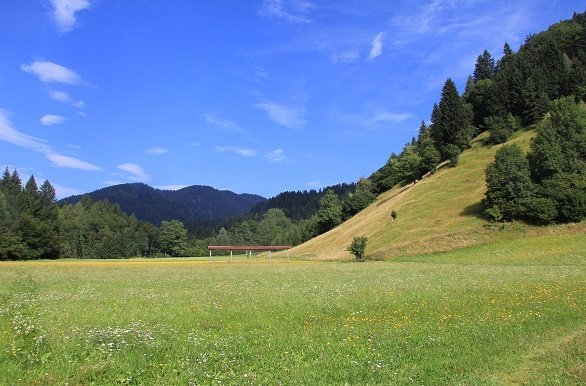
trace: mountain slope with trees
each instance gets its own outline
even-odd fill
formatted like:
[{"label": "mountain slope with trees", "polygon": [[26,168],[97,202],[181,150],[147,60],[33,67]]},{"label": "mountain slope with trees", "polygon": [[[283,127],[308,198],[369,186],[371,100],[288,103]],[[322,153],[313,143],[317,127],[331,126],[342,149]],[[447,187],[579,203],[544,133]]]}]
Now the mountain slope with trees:
[{"label": "mountain slope with trees", "polygon": [[129,215],[134,214],[136,218],[158,226],[164,220],[178,220],[184,222],[203,222],[207,220],[217,220],[248,212],[254,206],[266,200],[265,198],[258,195],[248,194],[237,194],[229,191],[219,190],[206,186],[191,186],[175,191],[156,189],[141,183],[117,185],[105,188],[83,195],[74,196],[63,199],[59,203],[68,204],[74,204],[78,202],[85,196],[95,201],[106,199],[110,202],[119,205],[121,210]]}]

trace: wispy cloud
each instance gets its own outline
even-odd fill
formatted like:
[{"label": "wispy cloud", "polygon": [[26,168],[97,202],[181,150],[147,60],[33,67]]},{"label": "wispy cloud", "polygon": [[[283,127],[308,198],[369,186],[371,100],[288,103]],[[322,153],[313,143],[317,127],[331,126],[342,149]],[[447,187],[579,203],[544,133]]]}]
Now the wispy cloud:
[{"label": "wispy cloud", "polygon": [[74,71],[61,65],[47,61],[36,61],[29,64],[21,64],[21,70],[36,76],[43,82],[48,83],[62,83],[72,85],[78,85],[82,83],[81,77]]},{"label": "wispy cloud", "polygon": [[108,180],[103,182],[103,184],[106,186],[111,186],[123,184],[124,182],[117,180]]},{"label": "wispy cloud", "polygon": [[286,157],[284,150],[280,149],[276,149],[271,151],[266,154],[266,157],[270,162],[277,163],[284,161]]},{"label": "wispy cloud", "polygon": [[53,7],[52,16],[55,22],[62,32],[67,32],[73,29],[77,21],[76,18],[76,13],[89,8],[91,4],[89,0],[50,0]]},{"label": "wispy cloud", "polygon": [[80,100],[76,101],[66,92],[54,90],[50,90],[49,92],[49,96],[53,99],[57,101],[69,104],[79,109],[83,108],[85,105],[84,101]]},{"label": "wispy cloud", "polygon": [[18,131],[13,128],[4,111],[0,109],[0,140],[25,148],[39,152],[44,153],[50,152],[50,146],[43,140]]},{"label": "wispy cloud", "polygon": [[90,171],[101,171],[102,169],[97,166],[85,161],[72,157],[56,153],[48,153],[45,157],[52,162],[54,166],[81,170]]},{"label": "wispy cloud", "polygon": [[242,135],[252,140],[254,140],[253,136],[246,130],[241,127],[236,123],[228,119],[223,118],[219,116],[213,112],[208,112],[203,115],[206,123],[212,126],[230,133]]},{"label": "wispy cloud", "polygon": [[165,148],[159,147],[153,147],[146,150],[146,153],[153,155],[159,156],[165,154],[169,151]]},{"label": "wispy cloud", "polygon": [[305,119],[303,118],[304,110],[300,108],[276,103],[269,101],[259,103],[254,106],[265,111],[270,119],[276,123],[285,127],[293,129],[298,129],[304,127],[306,123]]},{"label": "wispy cloud", "polygon": [[331,58],[334,63],[342,63],[346,64],[351,63],[359,59],[360,57],[360,53],[358,49],[351,49],[335,53],[331,55]]},{"label": "wispy cloud", "polygon": [[225,152],[232,153],[245,157],[253,157],[257,155],[259,153],[255,150],[246,148],[231,146],[218,146],[214,149],[219,152],[223,153]]},{"label": "wispy cloud", "polygon": [[383,109],[380,109],[375,111],[374,115],[368,120],[373,123],[395,123],[405,121],[411,118],[413,116],[409,113],[395,113],[389,112]]},{"label": "wispy cloud", "polygon": [[102,169],[94,164],[71,157],[62,155],[55,151],[45,140],[25,134],[13,128],[4,111],[0,109],[0,141],[4,141],[21,147],[41,153],[55,166],[90,171],[101,171]]},{"label": "wispy cloud", "polygon": [[59,198],[59,199],[75,195],[78,195],[83,193],[84,192],[80,190],[75,188],[65,187],[60,185],[53,182],[52,183],[52,184],[55,189],[57,198]]},{"label": "wispy cloud", "polygon": [[383,42],[383,38],[384,34],[381,32],[374,38],[371,44],[371,48],[369,53],[368,60],[373,60],[378,57],[382,54]]},{"label": "wispy cloud", "polygon": [[299,23],[304,24],[311,23],[310,14],[315,7],[315,5],[307,1],[297,0],[264,0],[258,9],[258,12],[260,16],[283,20],[290,23]]},{"label": "wispy cloud", "polygon": [[355,126],[363,126],[367,127],[378,126],[386,126],[406,121],[414,117],[411,113],[403,112],[402,113],[390,112],[381,108],[374,109],[374,111],[367,115],[360,115],[348,113],[334,113],[334,118],[341,122]]},{"label": "wispy cloud", "polygon": [[58,124],[63,123],[66,119],[65,117],[57,115],[47,114],[43,116],[40,119],[41,124],[49,126]]},{"label": "wispy cloud", "polygon": [[131,174],[128,178],[133,181],[140,182],[145,182],[150,181],[151,177],[145,173],[142,167],[134,163],[124,163],[126,164],[117,165],[117,168]]},{"label": "wispy cloud", "polygon": [[322,187],[323,185],[323,183],[322,182],[318,180],[313,180],[315,181],[310,181],[306,183],[306,186],[312,188],[312,189],[316,189]]},{"label": "wispy cloud", "polygon": [[178,184],[172,184],[170,185],[163,185],[153,186],[154,188],[162,190],[170,190],[174,191],[182,189],[189,186],[190,185]]}]

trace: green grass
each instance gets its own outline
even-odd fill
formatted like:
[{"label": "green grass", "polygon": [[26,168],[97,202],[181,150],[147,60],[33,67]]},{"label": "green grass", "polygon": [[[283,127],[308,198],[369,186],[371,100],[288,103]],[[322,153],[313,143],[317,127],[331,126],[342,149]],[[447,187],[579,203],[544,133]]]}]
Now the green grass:
[{"label": "green grass", "polygon": [[211,262],[190,259],[182,260],[78,261],[0,262],[0,384],[258,384],[472,384],[476,385],[523,384],[584,384],[586,324],[586,237],[573,233],[505,240],[451,252],[364,263],[291,261]]}]

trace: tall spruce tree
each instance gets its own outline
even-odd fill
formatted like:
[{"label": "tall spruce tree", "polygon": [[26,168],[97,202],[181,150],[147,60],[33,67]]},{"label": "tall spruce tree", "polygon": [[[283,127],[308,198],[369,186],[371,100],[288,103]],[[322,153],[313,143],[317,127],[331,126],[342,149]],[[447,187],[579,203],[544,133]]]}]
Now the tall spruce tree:
[{"label": "tall spruce tree", "polygon": [[472,134],[468,115],[463,102],[459,95],[455,84],[453,80],[448,78],[443,87],[440,102],[438,106],[432,114],[432,124],[430,132],[443,161],[453,157],[454,149],[461,151],[469,147]]},{"label": "tall spruce tree", "polygon": [[492,79],[495,74],[495,62],[489,52],[485,49],[482,54],[478,56],[475,67],[473,75],[474,81],[478,81],[488,79]]}]

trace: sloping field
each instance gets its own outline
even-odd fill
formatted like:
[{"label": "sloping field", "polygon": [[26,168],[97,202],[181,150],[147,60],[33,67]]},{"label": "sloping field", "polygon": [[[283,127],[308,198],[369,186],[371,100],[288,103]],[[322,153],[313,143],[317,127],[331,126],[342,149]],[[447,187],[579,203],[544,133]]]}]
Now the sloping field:
[{"label": "sloping field", "polygon": [[[546,227],[532,227],[517,223],[502,225],[491,225],[481,218],[481,201],[485,193],[484,172],[488,164],[493,161],[498,146],[488,147],[481,144],[482,140],[486,137],[486,133],[475,139],[472,148],[461,155],[458,166],[454,168],[444,166],[436,173],[423,179],[415,184],[395,188],[380,195],[374,203],[356,216],[331,231],[290,250],[290,255],[305,258],[332,259],[349,259],[353,256],[345,250],[354,236],[367,236],[369,240],[366,255],[372,258],[387,258],[454,250],[468,246],[510,238],[547,234],[586,232],[586,224]],[[515,142],[525,149],[529,149],[530,141],[536,132],[532,131],[517,132],[509,143]],[[398,220],[392,224],[390,215],[392,210],[397,210]]]},{"label": "sloping field", "polygon": [[82,261],[0,262],[0,385],[102,385],[125,384],[156,385],[260,384],[313,385],[317,384],[450,385],[583,385],[586,380],[586,326],[586,239],[578,234],[507,240],[467,248],[453,252],[362,263],[291,261],[217,263],[191,259]]}]

